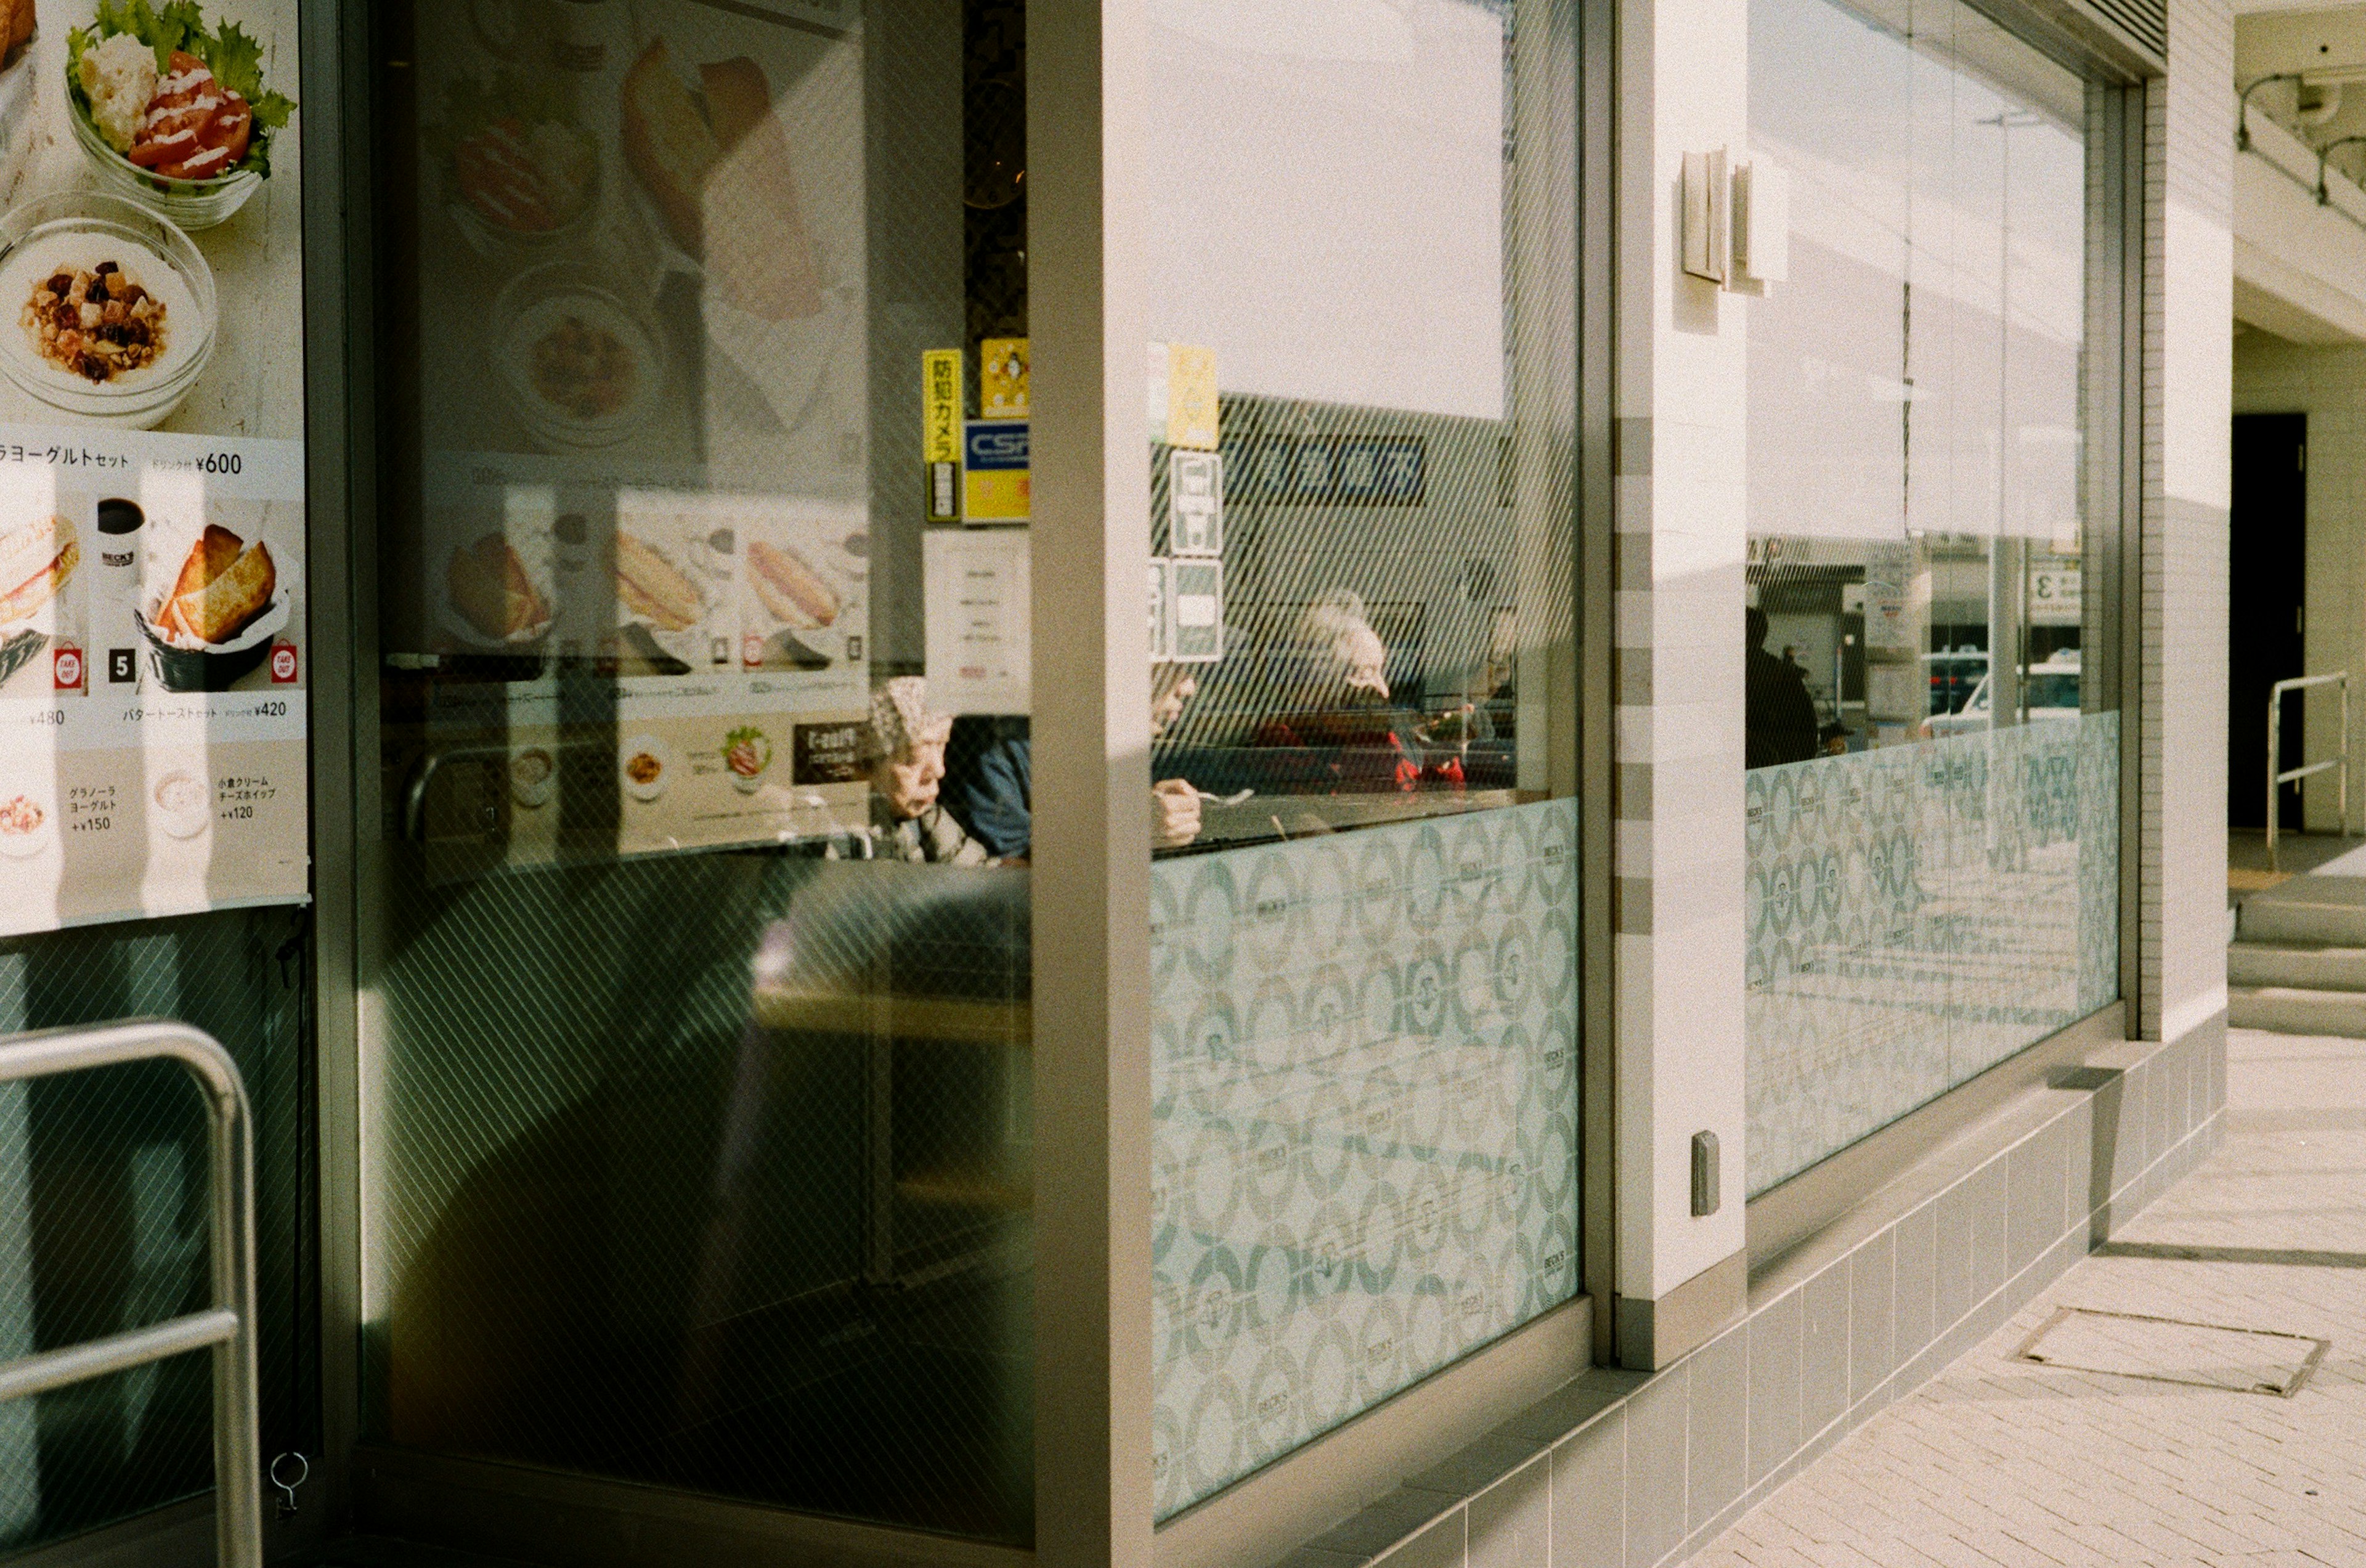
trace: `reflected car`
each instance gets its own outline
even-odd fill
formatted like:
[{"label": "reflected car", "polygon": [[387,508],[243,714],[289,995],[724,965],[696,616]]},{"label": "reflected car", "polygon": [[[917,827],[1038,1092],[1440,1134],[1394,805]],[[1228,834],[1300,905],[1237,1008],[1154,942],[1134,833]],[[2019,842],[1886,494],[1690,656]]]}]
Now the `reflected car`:
[{"label": "reflected car", "polygon": [[1928,682],[1928,715],[1934,716],[1951,715],[1964,705],[1988,673],[1989,659],[1985,651],[1961,649],[1921,656]]},{"label": "reflected car", "polygon": [[[2076,719],[2081,712],[2080,665],[2077,660],[2059,656],[2023,671],[2025,715],[2028,722]],[[1917,730],[1921,739],[1942,739],[1990,728],[1991,680],[1984,675],[1962,706],[1955,712],[1932,716]]]}]

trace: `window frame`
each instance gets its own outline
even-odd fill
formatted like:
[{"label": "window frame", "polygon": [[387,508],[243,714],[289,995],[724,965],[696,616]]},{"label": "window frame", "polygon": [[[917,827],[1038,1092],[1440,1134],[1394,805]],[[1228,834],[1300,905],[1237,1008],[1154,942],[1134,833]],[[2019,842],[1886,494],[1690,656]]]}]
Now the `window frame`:
[{"label": "window frame", "polygon": [[2142,1038],[2142,551],[2144,359],[2142,297],[2147,210],[2145,164],[2148,80],[2132,70],[2123,51],[2067,45],[2034,7],[2017,0],[1977,0],[1973,8],[2022,41],[2082,75],[2088,86],[2088,371],[2081,392],[2090,448],[2085,465],[2095,605],[2089,617],[2100,634],[2082,653],[2096,690],[2108,692],[2119,718],[2118,998],[1749,1199],[1745,1206],[1746,1253],[1752,1274],[1811,1241],[1955,1134],[2107,1042]]}]

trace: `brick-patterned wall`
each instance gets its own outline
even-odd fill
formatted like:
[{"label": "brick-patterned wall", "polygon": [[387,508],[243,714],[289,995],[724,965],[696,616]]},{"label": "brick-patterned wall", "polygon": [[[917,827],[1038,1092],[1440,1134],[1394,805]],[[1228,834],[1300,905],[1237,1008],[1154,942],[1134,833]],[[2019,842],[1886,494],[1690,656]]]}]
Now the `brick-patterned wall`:
[{"label": "brick-patterned wall", "polygon": [[2171,0],[2169,76],[2149,85],[2146,105],[2142,589],[2140,1021],[2146,1038],[2175,1038],[2225,1006],[2225,839],[2226,671],[2227,465],[2232,377],[2233,16],[2226,0]]},{"label": "brick-patterned wall", "polygon": [[[1617,1294],[1651,1312],[1675,1290],[1738,1255],[1743,1247],[1742,880],[1742,628],[1747,299],[1684,275],[1676,247],[1676,200],[1685,152],[1746,144],[1747,6],[1741,0],[1619,0],[1617,322],[1616,391],[1615,803]],[[1690,1140],[1706,1129],[1725,1149],[1720,1211],[1704,1218],[1690,1213]]]}]

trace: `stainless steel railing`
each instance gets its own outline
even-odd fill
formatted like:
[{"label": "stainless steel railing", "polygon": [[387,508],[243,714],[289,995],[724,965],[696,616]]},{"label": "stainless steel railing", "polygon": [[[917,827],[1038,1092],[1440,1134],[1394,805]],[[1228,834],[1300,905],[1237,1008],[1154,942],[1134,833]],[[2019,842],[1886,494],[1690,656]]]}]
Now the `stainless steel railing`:
[{"label": "stainless steel railing", "polygon": [[[2349,835],[2348,789],[2349,745],[2349,671],[2342,671],[2289,679],[2274,682],[2269,698],[2266,753],[2267,790],[2266,840],[2270,870],[2279,870],[2277,854],[2280,787],[2329,769],[2338,769],[2338,798],[2341,833]],[[2338,750],[2337,756],[2279,772],[2282,702],[2287,692],[2336,683],[2342,689]]]},{"label": "stainless steel railing", "polygon": [[96,1028],[45,1032],[0,1042],[0,1084],[147,1060],[176,1060],[195,1077],[208,1104],[210,1149],[210,1250],[214,1304],[209,1309],[110,1337],[0,1363],[0,1401],[27,1397],[208,1346],[214,1352],[216,1504],[219,1562],[225,1568],[260,1568],[262,1487],[254,1329],[252,1128],[248,1100],[238,1070],[226,1050],[208,1034],[184,1024],[163,1021],[134,1021]]}]

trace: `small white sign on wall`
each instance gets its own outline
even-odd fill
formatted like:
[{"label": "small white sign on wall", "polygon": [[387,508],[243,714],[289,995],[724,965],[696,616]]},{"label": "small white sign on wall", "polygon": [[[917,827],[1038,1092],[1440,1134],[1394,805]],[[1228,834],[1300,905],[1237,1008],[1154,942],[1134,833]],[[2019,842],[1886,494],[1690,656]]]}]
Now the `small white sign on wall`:
[{"label": "small white sign on wall", "polygon": [[975,530],[929,529],[923,536],[927,667],[930,706],[953,715],[1024,715],[1031,710],[1031,559],[1029,534],[1021,529]]}]

